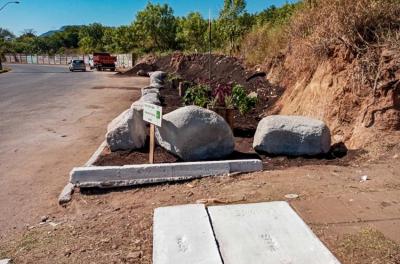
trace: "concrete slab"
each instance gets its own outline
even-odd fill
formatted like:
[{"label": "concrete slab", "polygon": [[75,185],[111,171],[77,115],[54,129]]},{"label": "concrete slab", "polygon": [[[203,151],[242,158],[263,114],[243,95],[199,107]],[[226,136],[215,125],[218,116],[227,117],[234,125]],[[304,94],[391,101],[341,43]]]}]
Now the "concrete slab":
[{"label": "concrete slab", "polygon": [[144,184],[192,179],[209,176],[224,175],[234,172],[245,172],[262,170],[262,162],[259,160],[237,160],[231,161],[226,161],[185,162],[179,163],[128,165],[124,166],[85,167],[74,168],[70,174],[70,182],[80,187],[100,187],[104,188],[108,187],[129,186]]},{"label": "concrete slab", "polygon": [[280,263],[313,264],[335,264],[340,263],[293,210],[286,202],[272,202],[270,203],[264,203],[241,205],[217,206],[208,207],[209,214],[222,257],[225,264],[266,264],[271,263],[276,264]]},{"label": "concrete slab", "polygon": [[157,208],[154,213],[153,240],[153,264],[222,264],[222,263],[207,213],[204,205],[185,205],[179,206]]}]

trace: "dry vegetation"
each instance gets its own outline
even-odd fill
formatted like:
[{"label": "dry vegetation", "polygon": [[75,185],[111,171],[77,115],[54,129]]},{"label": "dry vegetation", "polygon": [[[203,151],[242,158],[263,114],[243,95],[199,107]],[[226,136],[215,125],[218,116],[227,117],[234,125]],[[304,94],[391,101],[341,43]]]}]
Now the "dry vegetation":
[{"label": "dry vegetation", "polygon": [[[374,139],[376,134],[385,131],[399,131],[400,124],[400,0],[318,0],[306,2],[296,6],[296,10],[291,17],[279,23],[266,25],[256,28],[243,39],[242,55],[250,65],[257,65],[269,72],[268,80],[286,89],[283,96],[266,114],[274,113],[308,115],[321,119],[328,123],[337,141],[343,141],[355,148],[364,147]],[[253,47],[247,52],[246,47]]]},{"label": "dry vegetation", "polygon": [[[369,228],[365,228],[357,233],[345,235],[341,242],[339,246],[339,254],[350,263],[363,263],[386,264],[393,264],[400,263],[400,246],[394,242],[389,240],[380,232],[376,230]],[[357,261],[359,258],[363,262]]]},{"label": "dry vegetation", "polygon": [[317,1],[313,7],[301,9],[294,17],[290,25],[289,34],[291,52],[295,54],[298,59],[304,63],[300,64],[314,69],[322,59],[327,59],[333,56],[338,49],[342,49],[349,63],[353,59],[359,59],[360,63],[360,69],[364,71],[363,76],[369,76],[376,72],[379,64],[380,48],[400,49],[400,2],[396,0],[326,0],[324,1]]}]

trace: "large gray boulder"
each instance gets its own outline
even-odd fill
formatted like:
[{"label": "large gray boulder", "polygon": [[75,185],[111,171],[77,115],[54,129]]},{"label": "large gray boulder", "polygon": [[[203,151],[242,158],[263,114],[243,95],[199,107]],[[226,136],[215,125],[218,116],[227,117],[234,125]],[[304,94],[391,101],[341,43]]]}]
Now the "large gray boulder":
[{"label": "large gray boulder", "polygon": [[226,157],[234,151],[234,139],[233,134],[229,126],[223,118],[214,112],[197,106],[187,106],[178,109],[164,116],[162,122],[162,127],[156,127],[156,137],[158,144],[170,152],[178,156],[185,161],[192,161],[218,159]]},{"label": "large gray boulder", "polygon": [[146,103],[154,104],[157,105],[161,105],[160,98],[159,94],[157,93],[145,93],[139,100],[139,102]]},{"label": "large gray boulder", "polygon": [[316,155],[329,152],[331,142],[331,137],[329,128],[322,121],[302,116],[294,116],[274,115],[263,118],[259,123],[254,137],[253,146],[254,149],[259,152],[265,152],[270,154],[298,156],[303,155]]},{"label": "large gray boulder", "polygon": [[166,73],[162,71],[155,71],[153,72],[149,72],[150,80],[150,86],[157,88],[162,88],[164,85],[164,80],[166,77]]},{"label": "large gray boulder", "polygon": [[106,136],[106,140],[109,147],[111,151],[122,150],[139,149],[144,147],[147,135],[146,125],[143,119],[143,109],[139,106],[133,106],[129,109],[128,109],[122,113],[117,117],[109,124]]},{"label": "large gray boulder", "polygon": [[143,96],[150,93],[154,93],[158,95],[160,94],[160,92],[159,88],[157,88],[149,86],[150,87],[145,87],[141,89],[141,92],[142,96]]}]

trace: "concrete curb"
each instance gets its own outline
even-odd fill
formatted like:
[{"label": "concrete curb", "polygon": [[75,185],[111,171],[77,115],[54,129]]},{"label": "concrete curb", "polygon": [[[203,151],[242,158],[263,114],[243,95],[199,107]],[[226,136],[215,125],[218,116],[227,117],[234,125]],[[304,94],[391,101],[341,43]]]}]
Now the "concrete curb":
[{"label": "concrete curb", "polygon": [[67,203],[72,199],[72,195],[74,191],[74,184],[73,184],[69,182],[63,189],[59,196],[58,201],[60,205]]},{"label": "concrete curb", "polygon": [[186,180],[210,176],[225,175],[238,172],[253,172],[262,170],[262,160],[252,159],[250,160],[238,160],[216,161],[190,162],[175,163],[155,164],[145,164],[137,165],[93,167],[78,167],[73,169],[70,173],[70,182],[78,187],[84,188],[91,187],[109,188],[113,187],[132,186],[146,184]]},{"label": "concrete curb", "polygon": [[107,146],[107,142],[105,141],[103,141],[101,145],[98,148],[92,155],[88,161],[86,162],[84,166],[90,167],[88,166],[93,166],[93,165],[98,159],[100,155]]}]

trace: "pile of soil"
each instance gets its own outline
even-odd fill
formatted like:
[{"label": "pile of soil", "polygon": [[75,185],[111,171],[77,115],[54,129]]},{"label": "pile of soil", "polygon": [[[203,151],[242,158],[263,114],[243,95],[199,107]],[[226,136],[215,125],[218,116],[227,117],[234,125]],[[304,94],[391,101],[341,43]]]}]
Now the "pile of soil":
[{"label": "pile of soil", "polygon": [[[237,111],[235,114],[235,122],[239,124],[238,130],[249,131],[254,134],[256,128],[258,123],[264,116],[265,109],[269,109],[284,91],[279,86],[273,85],[265,78],[266,74],[263,72],[247,69],[242,61],[235,57],[213,54],[195,54],[187,55],[177,52],[170,55],[161,57],[147,56],[137,63],[132,69],[120,74],[122,76],[135,76],[139,70],[147,72],[157,70],[161,70],[178,76],[187,81],[195,83],[209,83],[210,75],[210,65],[211,67],[211,85],[233,83],[243,85],[248,93],[253,92],[257,92],[258,101],[255,109],[245,115],[240,115]],[[178,96],[178,92],[175,90],[164,91],[163,96],[165,100],[166,113],[183,105]]]},{"label": "pile of soil", "polygon": [[[257,126],[267,110],[278,100],[283,91],[279,86],[275,86],[268,82],[262,72],[250,71],[245,68],[239,59],[220,55],[212,55],[212,84],[234,82],[243,85],[248,93],[255,92],[259,95],[256,107],[248,113],[243,116],[235,109],[234,118],[235,153],[224,159],[239,159],[254,158],[263,160],[265,169],[272,169],[313,164],[324,164],[347,165],[358,158],[363,153],[359,151],[352,151],[346,157],[347,149],[344,145],[338,144],[333,146],[331,151],[326,155],[314,157],[272,157],[268,155],[258,155],[252,147],[253,139]],[[170,55],[158,58],[152,57],[146,57],[131,70],[123,74],[127,76],[135,75],[136,71],[162,70],[168,73],[178,75],[188,82],[204,82],[208,77],[209,72],[208,68],[210,55],[204,54],[184,55],[180,53]],[[95,165],[104,166],[132,164],[143,164],[148,163],[148,156],[149,150],[148,145],[140,150],[111,152],[106,149]],[[183,98],[179,96],[178,89],[169,84],[159,91],[164,115],[183,106]],[[155,148],[155,159],[157,163],[180,162],[181,160],[160,147]]]},{"label": "pile of soil", "polygon": [[[363,151],[358,150],[350,151],[342,144],[337,144],[333,146],[330,152],[325,155],[309,157],[297,157],[275,156],[264,154],[259,154],[255,152],[252,146],[255,129],[258,123],[257,116],[260,110],[255,109],[243,117],[237,111],[234,116],[235,126],[233,130],[235,138],[235,152],[229,156],[224,158],[224,160],[228,159],[232,160],[237,159],[259,159],[263,161],[264,169],[269,170],[308,165],[335,165],[346,166],[363,157]],[[146,145],[143,149],[128,151],[120,151],[112,152],[106,148],[95,163],[96,166],[120,166],[128,164],[147,164],[149,156],[149,138]],[[178,95],[178,90],[167,84],[163,89],[160,90],[160,95],[163,108],[163,114],[166,114],[183,106],[182,98]],[[160,163],[183,162],[180,158],[173,155],[158,145],[155,149],[155,162]]]}]

